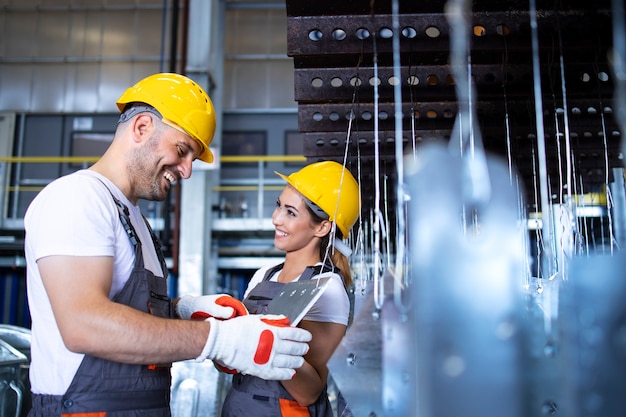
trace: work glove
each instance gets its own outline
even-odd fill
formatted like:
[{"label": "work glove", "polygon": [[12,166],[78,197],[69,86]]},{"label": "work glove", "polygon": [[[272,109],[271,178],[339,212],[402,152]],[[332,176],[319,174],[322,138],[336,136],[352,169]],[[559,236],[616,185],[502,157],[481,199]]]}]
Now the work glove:
[{"label": "work glove", "polygon": [[[180,299],[177,305],[177,311],[180,317],[195,320],[205,320],[210,317],[221,320],[249,314],[246,308],[242,302],[228,295],[222,294],[216,295],[212,295],[196,297],[192,296],[185,296]],[[238,374],[237,370],[228,367],[216,360],[213,360],[213,364],[218,371],[230,374]]]},{"label": "work glove", "polygon": [[197,361],[208,359],[215,361],[228,368],[236,370],[240,373],[259,377],[268,380],[287,380],[292,378],[298,368],[302,366],[304,362],[303,356],[307,353],[309,348],[307,343],[312,337],[311,333],[303,329],[289,326],[289,319],[283,315],[245,315],[222,321],[218,320],[212,317],[205,320],[211,323],[210,332],[203,350]]},{"label": "work glove", "polygon": [[242,302],[231,296],[226,294],[216,294],[214,295],[195,296],[187,295],[180,298],[176,306],[176,311],[179,317],[183,319],[203,320],[209,317],[213,317],[221,319],[229,319],[237,316],[249,314]]}]

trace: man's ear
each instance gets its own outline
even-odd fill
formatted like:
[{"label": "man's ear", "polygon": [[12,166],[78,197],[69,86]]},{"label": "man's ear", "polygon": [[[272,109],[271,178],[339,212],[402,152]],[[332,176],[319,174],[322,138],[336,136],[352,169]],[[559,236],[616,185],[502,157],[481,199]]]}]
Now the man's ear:
[{"label": "man's ear", "polygon": [[135,117],[131,123],[132,123],[133,140],[138,143],[143,141],[147,137],[147,133],[154,125],[151,115],[147,113],[141,113]]}]

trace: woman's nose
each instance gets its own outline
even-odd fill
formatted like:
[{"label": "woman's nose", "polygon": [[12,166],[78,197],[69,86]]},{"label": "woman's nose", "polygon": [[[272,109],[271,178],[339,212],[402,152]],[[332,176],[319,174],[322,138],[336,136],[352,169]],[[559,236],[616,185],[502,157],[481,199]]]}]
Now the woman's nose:
[{"label": "woman's nose", "polygon": [[272,224],[275,225],[279,224],[280,222],[280,208],[276,207],[273,212],[272,215]]}]

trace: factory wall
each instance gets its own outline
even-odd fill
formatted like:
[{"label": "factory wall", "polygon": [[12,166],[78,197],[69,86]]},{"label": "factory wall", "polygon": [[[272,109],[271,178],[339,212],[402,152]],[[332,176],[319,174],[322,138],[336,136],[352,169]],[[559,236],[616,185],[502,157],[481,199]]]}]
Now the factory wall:
[{"label": "factory wall", "polygon": [[[7,277],[0,279],[0,322],[29,324],[28,312],[23,297],[22,217],[29,203],[39,189],[55,178],[87,166],[103,152],[112,137],[117,117],[115,101],[124,89],[144,76],[159,71],[184,72],[205,85],[219,114],[218,129],[213,145],[217,155],[228,156],[302,155],[297,129],[296,103],[293,99],[293,66],[286,54],[285,5],[277,3],[166,1],[157,0],[88,2],[41,0],[0,3],[0,111],[10,123],[2,124],[3,162],[2,179],[7,188],[2,197],[0,256]],[[259,162],[234,161],[199,171],[197,175],[208,178],[208,186],[190,191],[196,195],[208,192],[211,203],[198,214],[209,219],[220,216],[220,202],[224,205],[221,215],[229,219],[245,215],[255,218],[268,217],[277,190],[250,191],[261,175],[268,178],[268,186],[276,183],[275,170],[289,173],[303,162]],[[175,219],[175,207],[180,204],[180,192],[173,191],[169,201],[162,203],[141,202],[145,213],[164,242],[174,282],[172,294],[178,293],[179,260],[194,256],[225,266],[205,268],[198,274],[183,274],[181,286],[197,291],[222,285],[223,275],[234,273],[246,279],[237,260],[239,253],[231,249],[222,263],[219,249],[228,244],[219,239],[186,256],[185,249],[198,237],[182,233],[179,242],[173,242],[173,229],[180,226],[180,219]],[[193,19],[202,19],[203,28],[210,21],[209,29],[196,29]],[[227,135],[229,145],[222,149],[222,133]],[[202,234],[212,235],[210,220]],[[240,205],[244,200],[248,207],[243,214]],[[34,163],[23,158],[44,158]],[[197,186],[191,180],[187,186],[190,190]],[[256,239],[266,240],[262,230]]]}]

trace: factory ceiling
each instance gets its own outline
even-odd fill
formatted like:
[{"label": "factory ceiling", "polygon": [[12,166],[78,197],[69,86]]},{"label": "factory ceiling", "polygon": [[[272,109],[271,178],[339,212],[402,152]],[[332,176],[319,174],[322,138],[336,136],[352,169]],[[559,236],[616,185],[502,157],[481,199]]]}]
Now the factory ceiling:
[{"label": "factory ceiling", "polygon": [[[623,166],[620,145],[622,137],[614,112],[614,85],[610,57],[613,36],[610,0],[586,1],[538,1],[533,11],[526,1],[488,1],[472,1],[470,11],[468,66],[475,89],[473,104],[484,151],[509,159],[522,181],[527,211],[540,211],[538,167],[540,149],[544,149],[551,202],[559,202],[569,186],[575,194],[597,191],[612,180],[612,168]],[[372,205],[375,161],[380,168],[380,176],[390,179],[389,187],[396,178],[396,95],[401,91],[402,140],[405,155],[430,140],[450,141],[459,106],[451,62],[451,31],[446,10],[446,1],[399,1],[399,12],[394,15],[391,1],[320,0],[313,2],[288,0],[288,54],[294,59],[295,97],[298,103],[299,128],[304,134],[304,153],[310,160],[327,159],[343,160],[361,180],[365,206]],[[394,52],[399,56],[400,88],[395,87]],[[542,120],[546,147],[538,147],[538,120]],[[401,34],[394,50],[393,31],[394,18]],[[541,107],[537,107],[536,91],[541,91]],[[541,118],[537,119],[536,108],[542,108]],[[391,203],[394,192],[385,196]],[[533,36],[538,41],[533,49]]]}]

